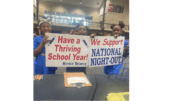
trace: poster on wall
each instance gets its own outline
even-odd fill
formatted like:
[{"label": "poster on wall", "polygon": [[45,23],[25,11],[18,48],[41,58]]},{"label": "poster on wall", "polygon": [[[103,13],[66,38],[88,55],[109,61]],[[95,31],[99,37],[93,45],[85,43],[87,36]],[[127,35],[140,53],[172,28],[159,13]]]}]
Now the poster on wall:
[{"label": "poster on wall", "polygon": [[113,36],[109,37],[105,36],[95,36],[95,38],[94,39],[90,39],[90,43],[89,56],[89,67],[95,67],[111,65],[115,65],[120,64],[120,63],[122,60],[123,53],[124,47],[124,41],[125,37],[119,37],[115,39]]},{"label": "poster on wall", "polygon": [[123,13],[124,7],[124,6],[112,4],[109,4],[109,6],[108,11],[111,12]]},{"label": "poster on wall", "polygon": [[90,37],[88,36],[73,35],[61,34],[48,33],[50,34],[45,33],[50,37],[47,39],[51,40],[50,42],[45,45],[46,65],[48,67],[87,67],[88,65],[88,61],[89,57],[88,53],[89,47],[89,43]]},{"label": "poster on wall", "polygon": [[109,4],[108,12],[109,10],[109,12],[113,12],[113,4]]}]

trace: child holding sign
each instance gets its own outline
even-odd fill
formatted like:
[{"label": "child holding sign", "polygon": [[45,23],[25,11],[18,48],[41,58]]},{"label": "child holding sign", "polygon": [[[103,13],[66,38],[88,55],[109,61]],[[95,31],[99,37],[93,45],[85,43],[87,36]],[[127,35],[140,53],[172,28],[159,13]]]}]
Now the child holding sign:
[{"label": "child holding sign", "polygon": [[76,25],[75,29],[72,29],[69,34],[83,35],[89,35],[88,31],[88,27],[86,26],[82,26],[78,24],[79,25]]},{"label": "child holding sign", "polygon": [[[118,75],[121,68],[123,64],[122,62],[121,64],[109,66],[104,66],[104,73],[107,74],[111,73],[115,75]],[[119,35],[121,37],[122,32],[122,28],[124,28],[124,24],[122,23],[121,23],[118,25],[112,24],[111,26],[112,32],[112,34],[116,39]],[[124,40],[124,48],[123,57],[127,56],[129,53],[129,42],[126,40]]]},{"label": "child holding sign", "polygon": [[35,62],[34,63],[34,68],[35,74],[55,74],[55,72],[57,69],[57,67],[51,67],[47,68],[45,64],[45,46],[44,46],[46,43],[51,41],[52,40],[47,40],[48,36],[44,34],[46,33],[50,33],[52,29],[51,26],[52,28],[52,24],[50,20],[51,19],[46,19],[45,17],[41,17],[38,19],[40,19],[39,21],[39,25],[41,33],[41,36],[35,37],[33,43],[34,43],[34,47],[33,52],[34,50],[34,55],[36,58]]},{"label": "child holding sign", "polygon": [[[121,64],[109,66],[104,66],[104,73],[106,74],[110,74],[111,73],[117,75],[119,74],[119,71],[123,64],[121,62]],[[119,36],[122,37],[120,36],[122,33],[122,28],[124,28],[124,24],[122,23],[121,23],[117,25],[113,24],[111,26],[112,31],[112,35],[116,38]],[[128,53],[129,49],[129,45],[128,47],[129,43],[127,40],[124,40],[124,50],[123,57],[127,56],[129,52]],[[97,35],[95,34],[91,34],[92,35],[90,35],[92,39],[93,37]],[[106,36],[111,36],[109,34]]]},{"label": "child holding sign", "polygon": [[[75,30],[71,30],[69,34],[83,35],[89,35],[88,31],[88,27],[86,26],[82,26],[78,24],[75,28]],[[67,67],[66,70],[66,72],[84,72],[86,75],[86,67]]]}]

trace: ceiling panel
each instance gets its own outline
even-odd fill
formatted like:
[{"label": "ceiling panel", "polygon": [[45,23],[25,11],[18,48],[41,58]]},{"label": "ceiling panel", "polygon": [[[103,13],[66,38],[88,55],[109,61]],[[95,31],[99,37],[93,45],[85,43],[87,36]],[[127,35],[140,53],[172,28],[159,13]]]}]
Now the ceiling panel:
[{"label": "ceiling panel", "polygon": [[[96,4],[99,3],[101,5],[102,4],[104,0],[61,0],[63,1],[57,0],[39,0],[41,1],[45,1],[56,2],[64,4],[76,5],[81,6],[95,8],[99,8],[101,7]],[[82,1],[82,4],[80,4],[80,1]]]}]

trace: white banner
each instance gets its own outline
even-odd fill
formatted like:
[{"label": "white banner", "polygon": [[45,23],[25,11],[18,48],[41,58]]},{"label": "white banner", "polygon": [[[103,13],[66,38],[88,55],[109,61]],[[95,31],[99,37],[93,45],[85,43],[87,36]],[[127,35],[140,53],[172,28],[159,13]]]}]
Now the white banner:
[{"label": "white banner", "polygon": [[124,47],[124,39],[126,38],[122,37],[117,37],[119,38],[115,39],[114,36],[96,36],[94,39],[90,39],[90,43],[89,56],[89,67],[96,67],[100,66],[115,65],[120,64],[120,63],[122,60],[123,53]]},{"label": "white banner", "polygon": [[88,59],[89,42],[90,38],[89,36],[71,35],[64,34],[60,34],[48,33],[50,34],[45,34],[49,36],[48,40],[49,39],[51,39],[51,42],[47,43],[45,46],[46,62],[46,66],[49,67],[88,67]]}]

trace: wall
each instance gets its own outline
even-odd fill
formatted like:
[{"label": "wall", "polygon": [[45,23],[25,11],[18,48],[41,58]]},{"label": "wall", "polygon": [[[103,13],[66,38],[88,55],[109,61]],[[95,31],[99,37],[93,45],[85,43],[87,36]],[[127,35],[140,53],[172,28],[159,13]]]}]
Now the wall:
[{"label": "wall", "polygon": [[[63,12],[65,11],[67,13],[75,13],[80,15],[84,15],[93,16],[93,20],[94,22],[98,22],[102,21],[102,16],[99,16],[99,9],[86,7],[79,6],[73,5],[63,4],[56,2],[51,2],[47,1],[39,0],[39,14],[40,16],[44,16],[44,12],[45,10],[52,11]],[[121,21],[122,21],[126,24],[124,25],[129,25],[129,0],[107,0],[106,6],[107,12],[105,16],[105,23],[118,24],[120,20]],[[109,12],[108,9],[109,4],[114,4],[124,6],[124,8],[123,13],[121,13]],[[61,31],[66,32],[70,29],[61,29]],[[109,28],[105,28],[105,30],[108,29],[112,30],[108,27]]]},{"label": "wall", "polygon": [[[129,0],[107,0],[106,7],[107,12],[105,16],[105,23],[118,24],[120,20],[121,21],[122,21],[126,24],[124,25],[129,25]],[[112,4],[124,6],[124,8],[123,13],[109,12],[108,10],[109,4]],[[100,16],[100,19],[102,19],[102,16]]]},{"label": "wall", "polygon": [[36,9],[37,10],[35,6],[33,6],[33,13],[37,14],[36,13]]},{"label": "wall", "polygon": [[86,7],[79,6],[73,5],[63,4],[55,2],[44,1],[40,0],[39,3],[39,15],[44,16],[44,11],[46,10],[60,12],[64,13],[64,11],[67,13],[75,14],[75,13],[80,15],[84,15],[93,16],[93,21],[95,22],[99,22],[100,20],[100,18],[98,13],[99,9]]}]

